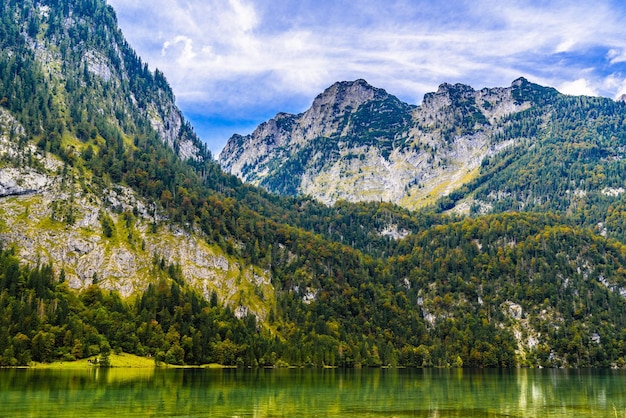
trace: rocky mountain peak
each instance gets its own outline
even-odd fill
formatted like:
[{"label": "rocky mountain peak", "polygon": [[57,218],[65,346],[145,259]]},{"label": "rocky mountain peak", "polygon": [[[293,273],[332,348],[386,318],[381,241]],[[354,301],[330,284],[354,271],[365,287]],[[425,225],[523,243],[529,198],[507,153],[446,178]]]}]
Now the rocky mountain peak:
[{"label": "rocky mountain peak", "polygon": [[[234,135],[230,138],[219,157],[219,162],[224,170],[254,184],[262,184],[267,175],[276,175],[276,168],[281,166],[288,159],[298,155],[304,164],[297,163],[299,169],[308,164],[315,164],[313,156],[326,155],[318,161],[340,158],[339,148],[348,146],[345,141],[366,146],[382,141],[387,143],[387,148],[391,148],[390,143],[398,131],[404,129],[410,120],[410,111],[415,107],[402,102],[394,96],[381,89],[373,87],[363,79],[353,81],[345,81],[334,83],[315,98],[310,108],[299,115],[280,113],[274,118],[263,123],[251,134],[246,136]],[[315,148],[322,147],[321,142],[326,143],[324,153],[310,152]],[[289,193],[295,193],[294,187],[289,187]]]},{"label": "rocky mountain peak", "polygon": [[451,106],[452,104],[460,101],[464,101],[475,95],[475,91],[472,87],[459,83],[455,84],[443,83],[438,86],[438,91],[425,94],[421,108],[429,114],[440,112],[442,108]]},{"label": "rocky mountain peak", "polygon": [[476,91],[472,87],[461,83],[452,84],[448,83],[442,83],[438,88],[436,94],[451,95],[463,95],[472,94]]},{"label": "rocky mountain peak", "polygon": [[527,79],[523,77],[519,77],[511,83],[511,87],[520,87],[524,85],[530,84],[530,83]]},{"label": "rocky mountain peak", "polygon": [[310,135],[299,139],[303,140],[310,139],[311,136],[328,136],[331,132],[324,128],[329,124],[336,128],[338,120],[343,118],[348,113],[356,111],[362,105],[373,100],[382,100],[390,95],[385,91],[374,87],[362,79],[352,81],[344,81],[335,83],[316,97],[311,106],[302,116],[302,120],[306,125],[311,127],[310,131]]},{"label": "rocky mountain peak", "polygon": [[317,137],[324,137],[331,136],[348,128],[346,117],[350,114],[356,112],[361,106],[373,101],[382,101],[392,96],[382,89],[375,88],[362,79],[352,81],[344,81],[335,83],[315,98],[311,107],[301,116],[299,124],[303,129],[293,135],[292,140],[298,143],[306,142]]},{"label": "rocky mountain peak", "polygon": [[342,110],[348,107],[355,108],[364,103],[382,94],[378,90],[362,79],[352,81],[346,81],[338,82],[329,87],[322,93],[316,97],[312,105],[312,109],[321,108],[328,105],[335,106],[339,109]]}]

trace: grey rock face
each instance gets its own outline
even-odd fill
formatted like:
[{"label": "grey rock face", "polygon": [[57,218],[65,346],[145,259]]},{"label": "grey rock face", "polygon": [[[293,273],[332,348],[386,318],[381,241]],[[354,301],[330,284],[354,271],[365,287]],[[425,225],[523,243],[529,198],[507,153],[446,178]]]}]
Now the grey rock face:
[{"label": "grey rock face", "polygon": [[21,169],[4,168],[6,169],[0,169],[0,198],[10,196],[17,196],[33,194],[37,193],[46,188],[49,182],[48,178],[34,171],[27,169],[19,170]]},{"label": "grey rock face", "polygon": [[179,157],[183,160],[193,159],[197,161],[202,159],[202,155],[196,139],[190,135],[186,134],[183,128],[185,121],[181,112],[173,102],[165,100],[161,103],[153,103],[149,105],[150,110],[148,113],[152,127],[156,131],[166,144],[176,151]]},{"label": "grey rock face", "polygon": [[362,105],[367,102],[389,96],[384,90],[376,89],[363,80],[359,80],[352,82],[337,82],[315,98],[310,109],[299,115],[280,113],[274,118],[260,125],[251,135],[245,136],[235,135],[228,141],[219,158],[220,163],[224,170],[245,180],[259,185],[259,180],[272,174],[275,168],[288,160],[299,151],[318,138],[335,136],[339,133],[348,132],[350,128],[345,119]]}]

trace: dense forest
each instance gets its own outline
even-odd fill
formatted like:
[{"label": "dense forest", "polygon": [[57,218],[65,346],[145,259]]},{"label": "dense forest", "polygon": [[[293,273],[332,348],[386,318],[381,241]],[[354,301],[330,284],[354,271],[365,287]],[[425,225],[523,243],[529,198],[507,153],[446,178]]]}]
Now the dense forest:
[{"label": "dense forest", "polygon": [[[285,261],[299,244],[296,236],[280,230],[275,239],[289,247],[273,252],[275,285],[279,294],[278,310],[270,314],[268,327],[257,323],[253,314],[239,320],[213,296],[209,302],[186,288],[178,267],[155,262],[154,275],[158,280],[134,299],[122,300],[118,294],[94,285],[78,293],[69,289],[62,276],[55,277],[50,266],[22,267],[8,249],[1,253],[0,307],[4,313],[0,338],[1,364],[12,365],[36,361],[70,360],[96,355],[106,356],[112,350],[153,356],[155,360],[175,364],[201,364],[213,362],[230,365],[369,366],[386,365],[416,367],[443,366],[489,367],[538,366],[595,367],[623,366],[626,352],[626,246],[564,224],[553,216],[507,214],[457,222],[427,229],[407,239],[391,259],[375,259],[356,251],[348,252],[319,238],[311,240],[306,255]],[[317,297],[306,299],[305,294],[315,292]]]},{"label": "dense forest", "polygon": [[[127,185],[162,215],[154,223],[175,224],[215,245],[243,264],[258,266],[270,272],[277,303],[263,324],[252,314],[238,316],[213,294],[207,300],[187,286],[181,267],[156,258],[144,292],[125,298],[96,284],[71,290],[62,270],[52,265],[22,265],[8,242],[0,254],[0,365],[26,365],[33,361],[71,360],[98,356],[105,365],[111,352],[129,352],[173,364],[217,363],[244,366],[273,366],[540,367],[624,367],[626,356],[626,248],[622,243],[623,204],[606,202],[591,192],[601,186],[618,188],[622,162],[603,150],[611,134],[582,136],[579,143],[559,144],[556,130],[522,159],[513,159],[514,149],[483,165],[483,172],[490,183],[502,182],[518,195],[552,183],[538,180],[555,173],[529,169],[527,177],[506,174],[515,165],[567,171],[589,195],[587,206],[574,207],[557,198],[569,190],[555,181],[556,199],[520,207],[500,201],[492,205],[500,211],[531,209],[537,213],[510,212],[465,218],[442,214],[449,201],[416,213],[385,203],[323,205],[307,198],[279,197],[247,185],[221,171],[185,121],[176,135],[198,143],[199,156],[181,160],[175,142],[170,147],[149,115],[166,113],[174,98],[162,72],[151,72],[124,40],[111,7],[101,0],[9,0],[2,5],[0,32],[0,104],[25,130],[1,124],[2,132],[20,147],[32,142],[43,153],[57,156],[62,163],[61,176],[77,173],[84,191],[96,194],[115,184]],[[585,101],[581,116],[591,121],[623,113],[623,106]],[[69,201],[59,201],[55,221],[74,225],[81,209]],[[475,193],[476,199],[488,199],[487,182],[475,182],[448,199],[456,201]],[[595,179],[588,160],[607,159],[605,178]],[[21,167],[34,162],[4,155],[1,167]],[[105,207],[101,216],[103,237],[112,232],[107,213],[117,208]],[[530,138],[532,116],[517,124],[511,115],[511,130],[518,126]],[[614,238],[598,236],[591,228],[603,221]],[[382,232],[391,225],[407,236],[400,240]],[[563,157],[563,165],[549,164],[548,153]],[[108,71],[95,70],[95,62],[103,62]],[[569,99],[555,98],[557,106],[566,106]],[[562,130],[576,130],[563,119]],[[124,213],[128,223],[139,214]]]}]

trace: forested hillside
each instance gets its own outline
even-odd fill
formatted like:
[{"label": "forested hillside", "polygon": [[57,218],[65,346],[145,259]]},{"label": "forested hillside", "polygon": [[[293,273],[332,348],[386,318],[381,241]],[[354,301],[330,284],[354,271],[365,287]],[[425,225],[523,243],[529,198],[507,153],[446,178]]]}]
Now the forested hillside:
[{"label": "forested hillside", "polygon": [[562,95],[553,90],[530,84],[531,90],[527,93],[538,106],[510,115],[508,128],[499,135],[502,140],[521,134],[526,138],[515,146],[483,161],[479,176],[474,180],[439,202],[440,208],[449,209],[466,198],[465,203],[471,202],[470,213],[477,214],[489,212],[496,213],[513,210],[552,212],[565,215],[577,224],[595,228],[597,232],[625,240],[623,209],[624,205],[626,126],[626,104],[606,98]]},{"label": "forested hillside", "polygon": [[[151,72],[127,44],[117,26],[114,11],[101,0],[36,0],[23,2],[7,1],[2,6],[0,69],[0,233],[3,243],[0,259],[0,365],[16,365],[99,356],[105,363],[112,350],[150,356],[160,363],[191,364],[334,366],[348,367],[394,365],[414,367],[624,366],[626,333],[626,249],[621,242],[594,233],[572,210],[543,208],[543,213],[508,213],[468,218],[429,211],[412,212],[389,203],[338,203],[331,208],[310,199],[272,195],[223,173],[175,106],[173,94],[161,72]],[[482,165],[493,181],[511,165],[503,156]],[[476,207],[484,182],[450,197],[455,203],[475,193]],[[523,137],[534,138],[535,127],[523,126]]]},{"label": "forested hillside", "polygon": [[510,214],[463,221],[428,229],[407,239],[391,259],[375,259],[314,238],[304,254],[296,257],[298,241],[279,231],[272,255],[278,302],[265,328],[251,315],[238,320],[229,308],[223,308],[214,295],[207,301],[188,289],[175,266],[155,265],[153,275],[159,280],[133,301],[121,299],[117,293],[91,286],[77,294],[47,266],[23,269],[9,251],[3,251],[0,305],[4,313],[0,337],[3,364],[26,364],[30,361],[68,360],[117,351],[153,355],[159,362],[198,364],[213,362],[236,365],[327,365],[344,367],[394,365],[413,367],[445,366],[488,367],[538,366],[551,367],[623,366],[626,347],[626,247],[561,223],[552,216]]}]

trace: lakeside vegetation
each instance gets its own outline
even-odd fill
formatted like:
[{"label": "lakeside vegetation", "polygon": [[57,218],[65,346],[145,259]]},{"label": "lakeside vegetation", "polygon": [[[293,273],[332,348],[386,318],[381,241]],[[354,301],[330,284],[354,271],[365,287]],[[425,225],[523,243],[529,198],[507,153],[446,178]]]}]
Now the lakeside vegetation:
[{"label": "lakeside vegetation", "polygon": [[[38,369],[58,369],[62,370],[87,369],[95,367],[101,367],[102,357],[96,356],[72,361],[54,361],[49,363],[31,362],[25,366]],[[126,353],[111,353],[108,358],[108,362],[102,367],[120,368],[152,368],[156,367],[154,359],[139,356]]]}]

